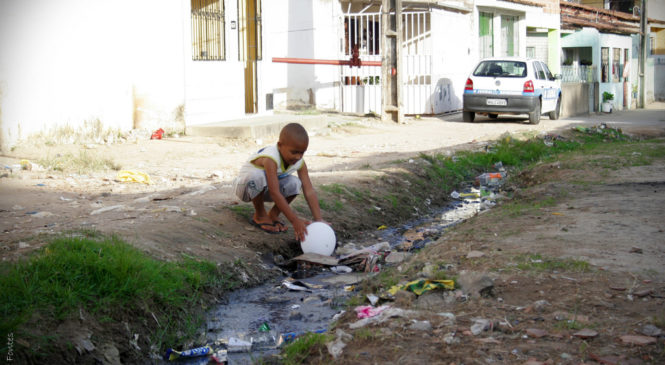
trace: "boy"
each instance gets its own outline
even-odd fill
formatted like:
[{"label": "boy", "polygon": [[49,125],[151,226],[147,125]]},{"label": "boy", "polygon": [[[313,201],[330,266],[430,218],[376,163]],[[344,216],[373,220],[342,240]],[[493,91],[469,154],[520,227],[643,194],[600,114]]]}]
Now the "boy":
[{"label": "boy", "polygon": [[[308,147],[309,140],[308,135],[303,126],[297,123],[291,123],[282,128],[276,145],[264,147],[250,157],[248,161],[240,168],[239,176],[234,180],[233,188],[236,195],[244,202],[252,201],[255,211],[250,223],[268,233],[276,233],[285,232],[288,228],[279,220],[279,216],[282,212],[293,225],[296,239],[300,241],[304,240],[306,232],[306,227],[310,222],[299,218],[289,205],[298,194],[301,188],[315,221],[322,221],[321,213],[316,192],[313,188],[303,156]],[[264,205],[266,201],[275,203],[268,213]],[[298,177],[290,175],[297,171]]]}]

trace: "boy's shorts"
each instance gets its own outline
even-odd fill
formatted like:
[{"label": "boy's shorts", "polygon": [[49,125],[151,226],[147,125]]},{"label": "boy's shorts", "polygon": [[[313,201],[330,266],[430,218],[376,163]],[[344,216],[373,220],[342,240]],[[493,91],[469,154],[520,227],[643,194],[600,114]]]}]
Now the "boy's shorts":
[{"label": "boy's shorts", "polygon": [[[233,185],[233,191],[238,198],[245,202],[251,202],[259,193],[264,193],[264,201],[272,202],[272,199],[267,188],[267,182],[265,172],[259,169],[255,169],[248,173],[235,179]],[[279,188],[281,193],[285,198],[299,194],[301,189],[301,182],[299,178],[293,175],[289,175],[279,180]]]}]

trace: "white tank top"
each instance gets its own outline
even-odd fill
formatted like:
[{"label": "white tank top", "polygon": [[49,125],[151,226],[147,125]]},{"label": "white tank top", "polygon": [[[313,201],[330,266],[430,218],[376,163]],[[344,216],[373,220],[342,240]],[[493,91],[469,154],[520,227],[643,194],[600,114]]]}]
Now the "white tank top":
[{"label": "white tank top", "polygon": [[283,161],[276,145],[268,146],[261,149],[252,155],[250,157],[240,169],[240,176],[252,169],[264,169],[255,165],[252,162],[261,157],[266,157],[272,159],[277,165],[277,173],[279,180],[290,175],[301,168],[305,159],[301,159],[292,165],[285,169]]}]

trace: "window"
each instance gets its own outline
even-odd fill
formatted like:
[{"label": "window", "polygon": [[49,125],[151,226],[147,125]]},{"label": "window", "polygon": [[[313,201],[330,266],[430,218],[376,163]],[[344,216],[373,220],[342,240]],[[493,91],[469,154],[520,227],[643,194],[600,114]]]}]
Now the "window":
[{"label": "window", "polygon": [[551,81],[554,81],[555,79],[554,75],[552,74],[547,65],[547,64],[541,62],[541,65],[545,73],[546,78]]},{"label": "window", "polygon": [[545,72],[542,67],[540,62],[533,62],[535,74],[537,79],[541,80],[545,80],[546,79]]},{"label": "window", "polygon": [[623,68],[621,62],[621,49],[619,48],[613,48],[612,67],[612,81],[615,82],[620,82],[621,80],[621,76],[623,72]]},{"label": "window", "polygon": [[493,28],[492,24],[493,18],[493,14],[491,13],[480,12],[479,17],[479,53],[481,58],[493,57]]},{"label": "window", "polygon": [[602,47],[601,50],[601,82],[609,82],[609,48],[607,47]]},{"label": "window", "polygon": [[527,73],[526,70],[526,63],[518,61],[483,61],[477,66],[473,73],[474,76],[487,77],[525,77]]},{"label": "window", "polygon": [[536,48],[532,46],[530,46],[526,48],[526,57],[529,58],[535,58],[536,56]]},{"label": "window", "polygon": [[518,42],[517,37],[518,33],[517,29],[518,19],[516,16],[510,16],[503,15],[501,18],[501,32],[502,56],[516,56],[518,52]]},{"label": "window", "polygon": [[223,1],[219,0],[191,0],[192,51],[192,60],[225,60],[224,25],[225,27]]}]

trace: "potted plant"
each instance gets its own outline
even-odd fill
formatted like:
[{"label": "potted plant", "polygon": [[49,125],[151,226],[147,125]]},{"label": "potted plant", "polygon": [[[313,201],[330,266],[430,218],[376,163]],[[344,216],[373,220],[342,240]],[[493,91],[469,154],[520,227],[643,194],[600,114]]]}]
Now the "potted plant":
[{"label": "potted plant", "polygon": [[611,113],[613,109],[613,104],[612,100],[614,99],[614,94],[606,91],[602,93],[603,101],[601,107],[602,112],[609,113]]}]

